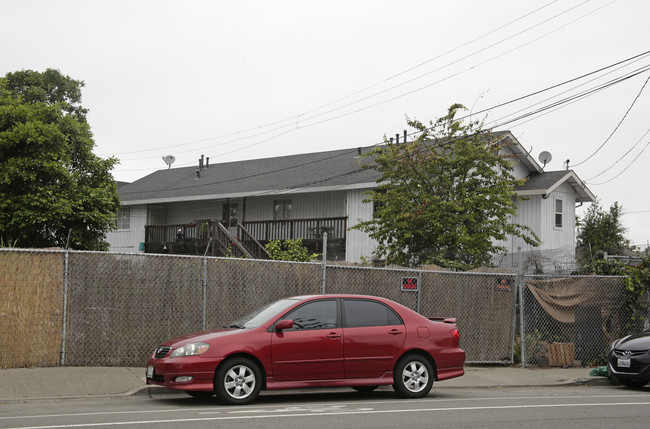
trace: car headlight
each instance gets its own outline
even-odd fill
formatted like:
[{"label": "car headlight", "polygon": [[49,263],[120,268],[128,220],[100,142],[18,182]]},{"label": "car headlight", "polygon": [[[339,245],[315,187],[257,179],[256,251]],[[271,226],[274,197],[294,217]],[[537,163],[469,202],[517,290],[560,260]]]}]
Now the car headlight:
[{"label": "car headlight", "polygon": [[170,357],[172,358],[176,357],[187,356],[200,355],[204,353],[209,349],[209,345],[205,343],[199,342],[191,343],[178,348],[171,353]]}]

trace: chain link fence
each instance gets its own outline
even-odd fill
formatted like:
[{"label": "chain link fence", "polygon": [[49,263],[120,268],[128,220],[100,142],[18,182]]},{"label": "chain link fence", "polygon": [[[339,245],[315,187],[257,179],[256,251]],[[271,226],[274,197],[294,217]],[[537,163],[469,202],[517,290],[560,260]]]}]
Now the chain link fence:
[{"label": "chain link fence", "polygon": [[522,360],[525,364],[535,366],[572,366],[576,365],[591,366],[605,365],[609,346],[615,339],[643,329],[645,315],[634,314],[626,306],[624,277],[589,276],[554,277],[549,276],[524,277],[519,302],[524,310],[520,333]]},{"label": "chain link fence", "polygon": [[286,296],[325,293],[353,293],[387,297],[430,317],[456,317],[468,363],[511,363],[520,361],[529,366],[592,364],[606,351],[610,341],[636,329],[625,307],[623,277],[524,277],[511,273],[466,273],[407,269],[354,267],[337,265],[191,256],[12,249],[0,249],[0,368],[40,366],[142,366],[157,344],[169,338],[197,331],[218,328],[267,303]]}]

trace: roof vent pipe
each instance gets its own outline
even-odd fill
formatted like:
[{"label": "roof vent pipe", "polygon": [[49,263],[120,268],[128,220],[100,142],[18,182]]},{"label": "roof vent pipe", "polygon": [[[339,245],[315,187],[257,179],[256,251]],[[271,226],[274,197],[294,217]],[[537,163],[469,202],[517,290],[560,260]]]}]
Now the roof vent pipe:
[{"label": "roof vent pipe", "polygon": [[209,166],[209,159],[211,158],[207,157],[206,156],[205,166],[206,170]]},{"label": "roof vent pipe", "polygon": [[199,160],[199,169],[203,169],[204,157],[204,155],[201,155],[201,158]]}]

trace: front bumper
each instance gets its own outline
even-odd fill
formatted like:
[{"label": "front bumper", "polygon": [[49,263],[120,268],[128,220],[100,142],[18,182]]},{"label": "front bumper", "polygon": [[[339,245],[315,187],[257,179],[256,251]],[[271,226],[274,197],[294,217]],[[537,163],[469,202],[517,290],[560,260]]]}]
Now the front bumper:
[{"label": "front bumper", "polygon": [[147,365],[146,383],[151,384],[164,386],[170,389],[200,391],[212,391],[214,388],[214,377],[217,366],[222,362],[223,358],[205,358],[198,356],[189,356],[187,357],[167,358],[157,359],[152,357],[148,360]]},{"label": "front bumper", "polygon": [[[637,379],[650,380],[650,351],[640,352],[635,352],[630,355],[626,355],[624,350],[614,350],[609,351],[607,369],[610,376],[614,376],[620,379]],[[624,366],[618,365],[627,360],[630,366]]]}]

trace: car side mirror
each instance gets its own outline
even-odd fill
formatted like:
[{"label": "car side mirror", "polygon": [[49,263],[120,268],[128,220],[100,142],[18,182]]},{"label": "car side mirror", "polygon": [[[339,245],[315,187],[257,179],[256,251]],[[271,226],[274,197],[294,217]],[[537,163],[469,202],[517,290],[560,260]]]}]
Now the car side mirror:
[{"label": "car side mirror", "polygon": [[293,320],[289,319],[284,319],[286,320],[281,320],[276,323],[275,328],[276,331],[280,331],[293,328]]}]

